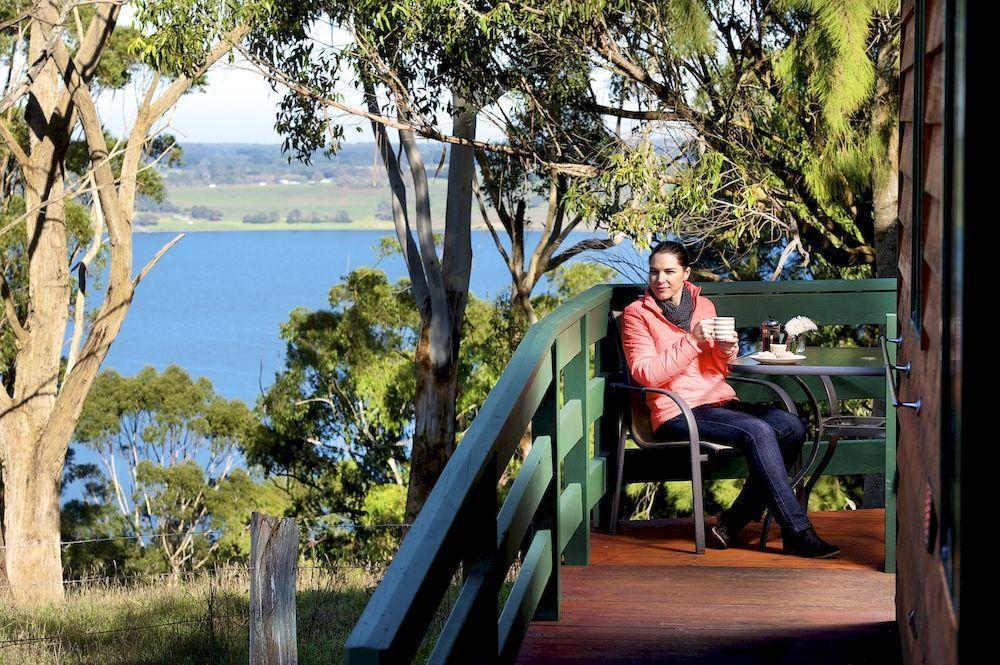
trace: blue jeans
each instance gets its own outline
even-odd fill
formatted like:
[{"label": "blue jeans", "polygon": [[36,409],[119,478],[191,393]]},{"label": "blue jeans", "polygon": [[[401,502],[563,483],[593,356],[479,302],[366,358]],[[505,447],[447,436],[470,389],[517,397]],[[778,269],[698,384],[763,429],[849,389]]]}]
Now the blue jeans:
[{"label": "blue jeans", "polygon": [[[728,524],[742,526],[752,521],[760,521],[765,507],[770,508],[776,519],[785,531],[798,532],[812,526],[805,511],[797,499],[788,481],[788,470],[799,456],[806,438],[806,423],[798,417],[781,408],[732,400],[719,405],[701,405],[692,409],[701,438],[708,441],[729,445],[741,451],[747,460],[749,474],[741,492],[728,511]],[[662,423],[656,432],[657,439],[682,439],[688,437],[688,426],[682,414]]]}]

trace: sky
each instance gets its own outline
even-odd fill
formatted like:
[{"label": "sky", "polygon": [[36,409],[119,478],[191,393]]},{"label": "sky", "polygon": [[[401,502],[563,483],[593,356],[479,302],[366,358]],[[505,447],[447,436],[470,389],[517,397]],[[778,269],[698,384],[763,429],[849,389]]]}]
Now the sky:
[{"label": "sky", "polygon": [[[168,118],[169,132],[177,136],[180,142],[195,143],[250,143],[279,144],[284,138],[274,130],[276,111],[284,92],[282,87],[276,93],[265,78],[237,53],[233,63],[221,61],[208,71],[208,84],[204,91],[192,91],[182,97]],[[129,118],[133,116],[147,79],[118,92],[105,91],[98,97],[97,102],[106,128],[115,135],[122,135],[128,128]],[[344,143],[368,143],[374,141],[369,121],[345,114],[335,115],[345,127]],[[485,141],[503,140],[503,133],[481,116],[477,126],[477,139]],[[323,44],[344,45],[350,41],[350,35],[337,28],[328,28],[329,32],[317,36]],[[349,80],[339,90],[345,102],[355,107],[363,107],[363,100]],[[132,6],[124,6],[119,24],[132,24],[133,12]],[[450,118],[443,114],[438,119],[438,128],[445,133],[450,133]],[[595,80],[598,96],[604,96],[604,84]]]},{"label": "sky", "polygon": [[[169,118],[169,130],[183,143],[250,143],[279,144],[283,139],[274,129],[276,110],[283,95],[283,88],[275,92],[265,78],[242,59],[232,63],[217,63],[208,73],[208,84],[204,91],[193,91],[182,96]],[[121,135],[135,111],[142,88],[144,81],[120,91],[104,91],[97,101],[106,127],[114,135]],[[374,141],[368,120],[341,114],[341,121],[346,126],[344,141],[350,143],[366,143]],[[479,140],[498,140],[502,134],[491,125],[480,121],[477,133]],[[346,103],[359,107],[362,99],[348,83],[342,90]],[[439,119],[441,130],[447,132],[451,123],[444,117]],[[352,128],[360,126],[361,132]]]},{"label": "sky", "polygon": [[[245,68],[226,64],[218,64],[209,71],[207,89],[203,92],[190,92],[181,98],[170,118],[170,129],[182,142],[197,143],[281,143],[282,137],[274,131],[275,112],[282,95],[274,92],[260,75]],[[109,131],[119,136],[136,106],[137,91],[130,87],[126,90],[103,94],[100,100],[102,116]]]}]

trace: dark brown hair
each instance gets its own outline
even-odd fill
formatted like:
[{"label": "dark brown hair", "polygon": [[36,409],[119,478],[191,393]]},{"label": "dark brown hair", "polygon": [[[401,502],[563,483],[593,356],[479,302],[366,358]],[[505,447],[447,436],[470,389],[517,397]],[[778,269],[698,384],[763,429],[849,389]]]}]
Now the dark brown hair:
[{"label": "dark brown hair", "polygon": [[662,253],[674,255],[681,266],[685,268],[689,267],[690,261],[689,255],[684,245],[678,242],[669,240],[658,243],[652,250],[649,258],[650,264],[654,255]]}]

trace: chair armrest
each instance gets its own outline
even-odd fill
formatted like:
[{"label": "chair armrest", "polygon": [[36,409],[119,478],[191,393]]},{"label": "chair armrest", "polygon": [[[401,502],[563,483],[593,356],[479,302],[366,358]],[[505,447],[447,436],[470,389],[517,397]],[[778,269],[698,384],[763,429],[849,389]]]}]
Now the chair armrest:
[{"label": "chair armrest", "polygon": [[692,451],[696,450],[700,450],[700,436],[693,412],[681,396],[674,392],[669,390],[636,385],[618,382],[611,382],[610,387],[629,390],[646,393],[653,393],[666,395],[676,403],[684,416],[689,429],[689,441]]},{"label": "chair armrest", "polygon": [[795,415],[799,415],[796,407],[789,394],[782,388],[776,384],[770,381],[759,379],[740,377],[729,375],[726,380],[755,384],[763,386],[768,388],[778,395],[782,402],[786,410]]}]

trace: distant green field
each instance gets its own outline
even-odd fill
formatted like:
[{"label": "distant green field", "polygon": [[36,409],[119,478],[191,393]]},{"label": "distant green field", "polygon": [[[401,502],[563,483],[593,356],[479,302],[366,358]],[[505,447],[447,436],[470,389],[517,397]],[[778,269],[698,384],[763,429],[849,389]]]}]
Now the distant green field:
[{"label": "distant green field", "polygon": [[[389,188],[381,186],[363,190],[343,187],[325,183],[277,184],[269,183],[264,186],[257,185],[197,186],[173,187],[168,190],[168,200],[179,208],[185,209],[198,205],[221,211],[223,220],[184,219],[174,215],[162,214],[156,226],[148,227],[152,230],[184,230],[191,231],[214,230],[226,231],[241,230],[326,230],[392,229],[392,220],[380,220],[375,217],[380,201],[389,202]],[[432,214],[435,228],[443,228],[446,196],[446,183],[444,179],[431,180]],[[352,220],[348,223],[322,222],[289,224],[285,220],[290,212],[297,209],[307,218],[313,213],[331,217],[345,210]],[[244,215],[277,212],[280,221],[272,223],[244,223]],[[473,207],[473,227],[486,228],[474,202]],[[541,209],[531,209],[529,218],[537,219],[545,214]],[[409,201],[412,210],[412,196]]]}]

